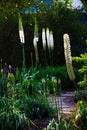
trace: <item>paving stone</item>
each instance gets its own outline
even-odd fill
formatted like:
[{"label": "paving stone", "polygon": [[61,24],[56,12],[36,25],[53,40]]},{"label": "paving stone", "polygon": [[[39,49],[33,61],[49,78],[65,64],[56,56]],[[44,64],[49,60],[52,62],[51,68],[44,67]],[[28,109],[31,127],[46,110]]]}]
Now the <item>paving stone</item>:
[{"label": "paving stone", "polygon": [[52,105],[54,109],[55,108],[57,107],[57,109],[61,109],[62,113],[68,113],[69,114],[73,112],[75,107],[74,96],[75,96],[75,92],[65,92],[60,95],[62,96],[53,97],[49,97],[48,99],[50,103],[51,107]]}]

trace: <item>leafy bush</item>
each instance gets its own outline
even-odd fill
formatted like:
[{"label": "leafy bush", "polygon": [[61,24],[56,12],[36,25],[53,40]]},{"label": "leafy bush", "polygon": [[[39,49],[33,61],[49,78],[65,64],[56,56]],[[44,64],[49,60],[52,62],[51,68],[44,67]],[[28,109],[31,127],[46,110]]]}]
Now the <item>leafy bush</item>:
[{"label": "leafy bush", "polygon": [[79,76],[78,80],[79,78],[78,84],[81,88],[82,87],[86,88],[87,86],[87,53],[83,54],[81,54],[80,57],[75,57],[73,58],[75,65],[76,68],[78,68],[78,72],[80,76]]},{"label": "leafy bush", "polygon": [[79,70],[79,71],[82,76],[82,81],[80,81],[79,80],[78,85],[84,88],[87,88],[87,66],[83,65],[84,66],[80,69]]},{"label": "leafy bush", "polygon": [[83,65],[87,65],[87,54],[85,53],[86,54],[81,54],[80,57],[75,57],[71,58],[73,59],[73,66],[76,68],[80,69]]}]

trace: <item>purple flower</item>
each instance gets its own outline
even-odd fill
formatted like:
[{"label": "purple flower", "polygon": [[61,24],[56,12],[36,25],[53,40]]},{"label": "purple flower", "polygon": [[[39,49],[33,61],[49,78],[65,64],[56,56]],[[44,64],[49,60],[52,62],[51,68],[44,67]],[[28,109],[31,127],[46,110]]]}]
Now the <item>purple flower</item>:
[{"label": "purple flower", "polygon": [[3,73],[6,74],[7,74],[8,70],[8,66],[6,62],[3,68]]},{"label": "purple flower", "polygon": [[[14,73],[16,72],[16,68],[11,66],[11,65],[7,65],[7,63],[5,63],[3,67],[3,73],[6,74],[9,72]],[[10,68],[8,67],[10,66]]]},{"label": "purple flower", "polygon": [[16,72],[16,68],[14,67],[12,67],[11,70],[12,73],[15,73]]}]

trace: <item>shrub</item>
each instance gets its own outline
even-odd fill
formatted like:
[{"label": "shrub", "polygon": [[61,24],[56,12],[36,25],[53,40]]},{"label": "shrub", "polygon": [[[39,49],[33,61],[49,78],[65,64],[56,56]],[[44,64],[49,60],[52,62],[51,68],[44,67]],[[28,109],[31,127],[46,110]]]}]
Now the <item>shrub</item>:
[{"label": "shrub", "polygon": [[80,57],[74,57],[73,59],[76,67],[77,67],[79,75],[80,75],[79,78],[80,76],[78,83],[79,86],[82,87],[86,88],[87,86],[87,53],[83,54],[81,54]]}]

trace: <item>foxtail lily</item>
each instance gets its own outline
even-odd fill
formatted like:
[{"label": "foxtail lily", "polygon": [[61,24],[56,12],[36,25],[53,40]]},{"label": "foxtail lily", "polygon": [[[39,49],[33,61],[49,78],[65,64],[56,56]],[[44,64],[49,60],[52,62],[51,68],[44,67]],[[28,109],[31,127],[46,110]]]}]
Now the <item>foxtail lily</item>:
[{"label": "foxtail lily", "polygon": [[35,51],[36,61],[36,67],[39,61],[39,58],[37,45],[38,39],[38,28],[37,23],[35,18],[35,23],[34,32],[34,36],[33,43]]},{"label": "foxtail lily", "polygon": [[50,31],[49,44],[50,42],[50,49],[53,50],[54,48],[54,44],[53,33],[54,32]]},{"label": "foxtail lily", "polygon": [[42,31],[42,37],[43,49],[46,50],[46,37],[45,32],[45,28],[43,28]]},{"label": "foxtail lily", "polygon": [[37,37],[34,37],[33,41],[35,52],[36,60],[37,64],[39,60],[38,51],[37,45],[38,39]]},{"label": "foxtail lily", "polygon": [[70,80],[74,80],[75,79],[75,75],[73,70],[72,61],[71,53],[70,44],[70,39],[68,34],[64,34],[63,36],[64,44],[64,51],[66,63],[67,70]]},{"label": "foxtail lily", "polygon": [[23,28],[22,19],[19,14],[19,35],[21,43],[25,43],[24,32]]},{"label": "foxtail lily", "polygon": [[47,28],[46,31],[46,35],[48,48],[50,51],[50,40],[49,39],[50,35],[49,28]]},{"label": "foxtail lily", "polygon": [[23,28],[22,19],[19,13],[19,34],[20,40],[22,44],[22,49],[23,61],[23,68],[25,72],[25,56],[24,43],[25,43],[24,32]]}]

